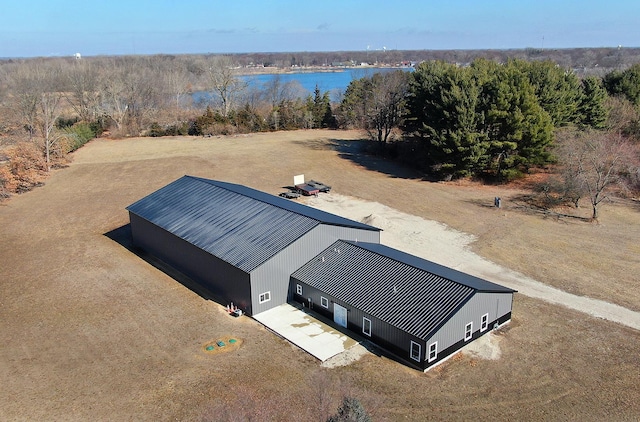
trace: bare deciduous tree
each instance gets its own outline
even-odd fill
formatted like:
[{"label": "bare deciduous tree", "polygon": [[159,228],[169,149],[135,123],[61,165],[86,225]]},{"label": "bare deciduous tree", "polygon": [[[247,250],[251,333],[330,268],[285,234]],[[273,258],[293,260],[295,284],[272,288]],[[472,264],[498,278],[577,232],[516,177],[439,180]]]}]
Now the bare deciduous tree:
[{"label": "bare deciduous tree", "polygon": [[65,91],[65,98],[77,114],[81,121],[89,122],[96,119],[99,108],[99,98],[98,79],[99,73],[97,67],[92,65],[90,61],[86,60],[76,60],[66,68],[68,91]]},{"label": "bare deciduous tree", "polygon": [[36,121],[41,84],[37,82],[38,76],[37,68],[42,65],[40,62],[34,61],[28,65],[24,63],[17,64],[10,74],[10,89],[13,99],[11,105],[18,114],[22,124],[29,134],[29,138],[33,138],[36,133]]},{"label": "bare deciduous tree", "polygon": [[109,63],[107,71],[103,74],[99,85],[100,91],[100,97],[101,113],[111,119],[119,131],[126,128],[136,130],[143,124],[145,120],[149,120],[157,110],[160,104],[160,94],[158,78],[150,66],[130,58],[123,58],[118,60],[114,59]]},{"label": "bare deciduous tree", "polygon": [[377,73],[369,78],[364,78],[351,82],[342,102],[341,108],[346,120],[353,122],[367,131],[370,137],[385,145],[394,129],[399,125],[403,116],[404,108],[408,87],[408,73],[403,71],[395,71],[386,73]]},{"label": "bare deciduous tree", "polygon": [[111,68],[103,75],[99,86],[100,92],[100,100],[101,114],[110,118],[118,130],[122,128],[126,119],[129,107],[129,99],[127,93],[127,89],[125,80],[126,78],[125,72],[117,67],[116,63],[111,63]]},{"label": "bare deciduous tree", "polygon": [[220,105],[221,114],[226,117],[233,106],[236,100],[246,88],[246,84],[242,80],[237,77],[234,63],[230,56],[214,56],[207,62],[205,72],[207,76],[209,86]]},{"label": "bare deciduous tree", "polygon": [[262,89],[265,99],[271,104],[272,108],[276,108],[280,104],[285,101],[292,101],[298,98],[302,98],[304,95],[304,89],[298,81],[291,81],[283,82],[283,81],[280,75],[275,75],[271,78],[263,85]]},{"label": "bare deciduous tree", "polygon": [[579,197],[583,196],[589,199],[592,211],[592,219],[597,221],[599,207],[608,197],[609,191],[616,185],[623,185],[627,175],[632,174],[638,165],[638,150],[621,135],[601,132],[572,133],[560,139],[557,151],[560,163],[563,167],[563,175],[565,182]]},{"label": "bare deciduous tree", "polygon": [[187,94],[192,93],[193,87],[185,64],[181,62],[174,64],[168,68],[163,70],[161,73],[164,77],[164,84],[175,101],[174,103],[176,111],[180,109]]},{"label": "bare deciduous tree", "polygon": [[39,109],[39,114],[37,124],[40,132],[44,141],[45,158],[47,165],[47,169],[50,170],[51,164],[51,153],[56,144],[60,141],[61,137],[55,132],[57,119],[60,117],[60,106],[62,95],[60,92],[48,92],[44,91],[41,95],[38,105]]},{"label": "bare deciduous tree", "polygon": [[608,97],[606,106],[610,111],[607,123],[608,129],[614,132],[621,133],[626,136],[635,138],[636,140],[640,140],[640,111],[627,99],[620,96],[615,97]]},{"label": "bare deciduous tree", "polygon": [[408,74],[403,71],[395,71],[389,73],[381,74],[380,81],[374,86],[372,102],[373,112],[371,117],[372,127],[378,140],[383,143],[386,143],[393,129],[399,125],[403,114],[403,105],[406,98],[408,87]]},{"label": "bare deciduous tree", "polygon": [[17,65],[12,80],[12,89],[14,93],[15,105],[22,119],[22,123],[32,139],[38,133],[41,137],[47,168],[50,169],[52,148],[59,142],[60,138],[55,132],[56,121],[60,117],[62,93],[59,85],[61,72],[60,63],[55,61],[39,61]]}]

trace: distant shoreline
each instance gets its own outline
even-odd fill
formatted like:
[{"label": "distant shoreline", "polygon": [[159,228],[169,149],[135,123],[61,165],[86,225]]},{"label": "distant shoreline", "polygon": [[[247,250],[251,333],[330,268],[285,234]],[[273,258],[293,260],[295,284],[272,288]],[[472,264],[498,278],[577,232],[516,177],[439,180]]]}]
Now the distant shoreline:
[{"label": "distant shoreline", "polygon": [[320,72],[333,73],[362,69],[406,69],[410,66],[375,65],[367,65],[365,66],[315,66],[293,67],[282,68],[280,67],[248,67],[238,69],[238,75],[243,76],[247,76],[259,74],[285,74],[308,73],[322,73]]}]

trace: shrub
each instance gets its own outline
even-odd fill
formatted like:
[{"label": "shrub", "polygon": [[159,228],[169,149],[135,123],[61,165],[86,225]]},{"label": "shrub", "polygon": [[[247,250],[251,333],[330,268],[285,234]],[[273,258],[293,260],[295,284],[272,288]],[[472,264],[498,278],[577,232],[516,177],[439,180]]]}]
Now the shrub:
[{"label": "shrub", "polygon": [[182,136],[190,134],[190,127],[189,122],[181,122],[170,125],[164,128],[157,122],[153,122],[146,133],[146,136],[154,137],[169,136]]},{"label": "shrub", "polygon": [[183,136],[188,135],[189,130],[189,126],[188,122],[180,122],[169,126],[164,130],[165,136]]},{"label": "shrub", "polygon": [[331,416],[327,420],[327,422],[369,422],[372,420],[358,399],[350,397],[344,397],[341,405],[338,409],[337,413]]},{"label": "shrub", "polygon": [[230,114],[230,119],[236,127],[238,132],[243,133],[258,132],[265,131],[269,129],[268,125],[265,120],[257,111],[252,109],[249,105],[245,105],[244,107],[236,111],[232,111]]},{"label": "shrub", "polygon": [[96,132],[95,132],[92,124],[84,122],[80,122],[73,125],[73,126],[64,128],[63,130],[66,141],[66,152],[72,152],[78,149],[92,139],[96,137]]},{"label": "shrub", "polygon": [[230,121],[218,112],[215,112],[208,106],[204,114],[191,121],[189,125],[188,134],[194,136],[204,135],[227,134],[235,132],[230,127]]},{"label": "shrub", "polygon": [[9,197],[11,193],[16,191],[17,184],[16,181],[7,165],[0,165],[0,200]]},{"label": "shrub", "polygon": [[151,125],[147,134],[147,136],[154,137],[160,137],[165,135],[165,132],[160,126],[157,122],[153,122]]},{"label": "shrub", "polygon": [[33,187],[41,185],[44,178],[47,172],[47,165],[40,149],[33,142],[21,142],[8,150],[9,163],[8,167],[12,180],[8,178],[6,183],[10,182],[14,192],[19,193],[31,190]]},{"label": "shrub", "polygon": [[59,117],[56,121],[55,125],[57,129],[61,129],[73,126],[75,124],[79,121],[78,117]]}]

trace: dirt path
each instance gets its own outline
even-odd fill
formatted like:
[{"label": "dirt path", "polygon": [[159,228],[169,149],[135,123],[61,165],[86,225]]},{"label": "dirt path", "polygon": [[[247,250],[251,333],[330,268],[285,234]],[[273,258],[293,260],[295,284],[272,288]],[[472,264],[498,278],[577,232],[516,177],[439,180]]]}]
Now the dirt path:
[{"label": "dirt path", "polygon": [[613,321],[640,331],[640,312],[636,312],[615,304],[592,298],[572,294],[544,284],[517,272],[498,265],[472,252],[468,246],[476,240],[473,236],[454,230],[443,224],[400,212],[381,204],[332,193],[309,199],[309,205],[348,218],[370,224],[383,229],[382,243],[395,248],[517,290],[521,294],[582,312],[591,316]]}]

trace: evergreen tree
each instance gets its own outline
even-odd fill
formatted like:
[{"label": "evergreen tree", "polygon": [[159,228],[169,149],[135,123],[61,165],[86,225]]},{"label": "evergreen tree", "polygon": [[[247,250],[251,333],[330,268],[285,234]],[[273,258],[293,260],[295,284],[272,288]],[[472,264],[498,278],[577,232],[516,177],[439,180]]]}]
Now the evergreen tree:
[{"label": "evergreen tree", "polygon": [[371,78],[363,77],[365,78],[355,79],[350,82],[346,90],[342,101],[339,108],[339,114],[344,123],[352,127],[361,128],[365,128],[367,123],[368,107],[370,99],[368,93],[370,90]]},{"label": "evergreen tree", "polygon": [[548,148],[552,141],[553,126],[549,115],[539,104],[534,88],[529,81],[528,76],[520,71],[517,66],[506,65],[499,68],[492,79],[483,89],[486,113],[485,122],[491,142],[491,147],[489,152],[495,163],[494,167],[499,178],[509,178],[518,173],[520,169],[526,169],[531,166],[544,163],[551,157]]},{"label": "evergreen tree", "polygon": [[331,107],[329,95],[328,91],[322,93],[317,85],[316,85],[313,98],[309,96],[307,99],[307,108],[311,113],[313,117],[313,126],[317,128],[335,128],[336,124]]},{"label": "evergreen tree", "polygon": [[423,124],[421,131],[429,144],[430,155],[438,164],[441,174],[457,177],[469,176],[479,171],[487,165],[487,153],[489,146],[487,135],[483,130],[482,117],[478,112],[480,90],[469,71],[451,66],[445,74],[441,75],[440,83],[435,88],[427,101],[425,109],[429,117]]},{"label": "evergreen tree", "polygon": [[527,76],[533,88],[539,104],[549,115],[554,126],[563,126],[569,123],[577,121],[577,112],[581,97],[581,88],[579,79],[574,72],[562,68],[552,61],[533,61],[513,60],[506,66],[514,66]]},{"label": "evergreen tree", "polygon": [[422,63],[414,73],[410,89],[411,94],[408,102],[409,117],[406,128],[413,131],[421,140],[424,157],[424,165],[439,172],[446,177],[460,177],[472,174],[484,165],[486,160],[487,138],[481,129],[482,116],[477,113],[480,92],[476,82],[471,76],[471,72],[442,62]]},{"label": "evergreen tree", "polygon": [[544,163],[550,158],[548,147],[552,140],[552,119],[539,103],[525,66],[513,62],[501,65],[480,59],[467,69],[440,62],[422,63],[413,74],[408,105],[409,115],[405,128],[421,141],[423,166],[427,169],[436,169],[446,176],[459,177],[492,171],[502,178],[508,178],[533,165]]},{"label": "evergreen tree", "polygon": [[604,84],[606,89],[610,95],[622,95],[632,102],[636,107],[640,106],[640,62],[623,71],[613,71],[606,75],[604,79]]},{"label": "evergreen tree", "polygon": [[581,88],[582,92],[577,112],[578,116],[578,123],[596,129],[604,129],[608,120],[609,112],[606,105],[607,93],[600,79],[595,77],[587,77],[582,80]]}]

